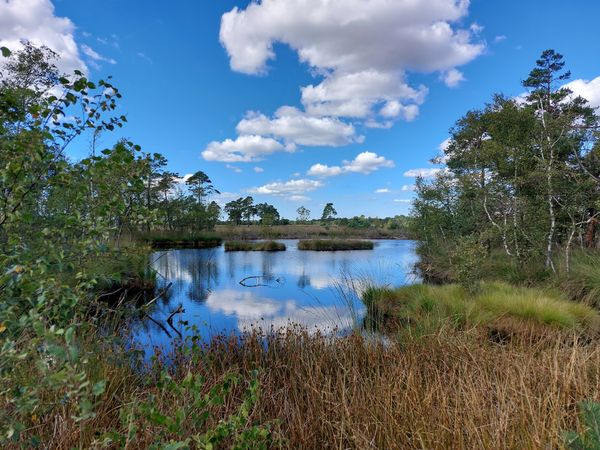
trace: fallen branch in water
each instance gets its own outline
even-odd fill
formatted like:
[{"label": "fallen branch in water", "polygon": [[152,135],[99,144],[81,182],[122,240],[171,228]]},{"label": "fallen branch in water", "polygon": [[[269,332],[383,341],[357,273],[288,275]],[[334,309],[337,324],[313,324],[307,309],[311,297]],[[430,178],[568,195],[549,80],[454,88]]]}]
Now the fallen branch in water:
[{"label": "fallen branch in water", "polygon": [[260,284],[257,282],[256,284],[252,285],[251,285],[244,283],[248,280],[253,279],[257,280],[261,278],[263,278],[263,276],[248,276],[250,277],[246,277],[239,281],[239,284],[245,287],[252,287],[269,286],[266,284]]},{"label": "fallen branch in water", "polygon": [[172,285],[174,283],[170,282],[159,294],[144,305],[143,304],[142,308],[147,308],[157,300],[165,294]]}]

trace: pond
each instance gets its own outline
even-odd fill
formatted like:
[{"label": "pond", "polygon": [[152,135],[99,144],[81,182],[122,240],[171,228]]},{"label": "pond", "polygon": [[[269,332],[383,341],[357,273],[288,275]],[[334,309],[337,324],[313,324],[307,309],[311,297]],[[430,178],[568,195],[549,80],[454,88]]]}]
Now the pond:
[{"label": "pond", "polygon": [[132,324],[131,332],[135,343],[149,355],[156,346],[168,351],[174,340],[187,336],[193,325],[204,340],[219,334],[241,333],[256,328],[264,330],[300,325],[311,331],[342,333],[354,327],[360,327],[365,313],[364,307],[355,293],[366,283],[381,285],[399,286],[417,281],[412,272],[413,266],[417,260],[414,241],[402,240],[377,240],[373,250],[326,252],[298,251],[297,240],[281,240],[288,249],[282,252],[225,252],[222,246],[214,249],[180,249],[154,252],[151,256],[152,266],[158,273],[157,293],[170,284],[164,295],[152,305],[145,320]]}]

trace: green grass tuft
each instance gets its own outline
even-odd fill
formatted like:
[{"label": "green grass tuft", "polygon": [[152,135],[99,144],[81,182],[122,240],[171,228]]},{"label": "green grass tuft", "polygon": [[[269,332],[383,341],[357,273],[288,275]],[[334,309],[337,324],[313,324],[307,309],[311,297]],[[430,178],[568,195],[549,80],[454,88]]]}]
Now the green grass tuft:
[{"label": "green grass tuft", "polygon": [[438,286],[428,285],[419,285],[407,286],[396,289],[370,287],[363,295],[363,300],[370,314],[384,321],[393,321],[397,323],[427,325],[434,328],[450,321],[457,325],[472,326],[491,323],[499,320],[514,319],[518,321],[566,329],[597,331],[600,327],[600,313],[586,305],[570,301],[557,292],[544,289],[512,286],[502,282],[488,282],[482,284],[479,293],[470,294],[460,286],[455,284]]}]

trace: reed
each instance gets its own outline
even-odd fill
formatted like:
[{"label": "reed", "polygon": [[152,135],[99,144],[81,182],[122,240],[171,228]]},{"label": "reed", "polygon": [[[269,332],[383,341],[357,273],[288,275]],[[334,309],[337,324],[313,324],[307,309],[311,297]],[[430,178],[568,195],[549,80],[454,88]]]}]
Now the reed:
[{"label": "reed", "polygon": [[224,243],[224,248],[226,252],[244,251],[263,251],[267,252],[286,251],[286,248],[285,244],[279,242],[273,241],[261,241],[257,242],[245,241],[228,241]]},{"label": "reed", "polygon": [[298,250],[323,251],[337,251],[360,250],[371,250],[375,247],[373,241],[360,240],[338,239],[312,239],[308,240],[302,240],[298,242]]},{"label": "reed", "polygon": [[[237,337],[216,337],[209,342],[176,349],[169,359],[177,363],[170,368],[167,382],[156,375],[159,369],[142,371],[132,368],[110,349],[95,358],[92,377],[109,380],[103,393],[97,399],[96,416],[78,422],[73,419],[74,406],[67,396],[61,405],[38,417],[22,434],[23,440],[35,433],[46,447],[60,449],[97,446],[107,436],[128,436],[128,448],[146,448],[154,442],[180,441],[209,429],[228,417],[239,408],[247,388],[246,382],[230,383],[230,388],[206,407],[210,418],[201,425],[192,415],[176,425],[164,426],[181,410],[204,395],[215,395],[215,386],[221,386],[233,372],[248,381],[257,373],[259,386],[256,401],[249,404],[247,418],[237,424],[245,430],[262,423],[271,431],[271,448],[404,448],[408,449],[487,448],[561,448],[565,430],[586,431],[577,414],[580,401],[600,399],[600,345],[597,340],[583,341],[578,335],[549,328],[543,338],[534,345],[509,344],[501,346],[490,342],[475,329],[458,332],[449,327],[432,335],[387,342],[365,339],[357,334],[336,340],[298,328],[272,332],[265,338],[258,333]],[[190,374],[202,381],[196,390],[190,387]],[[124,414],[138,403],[146,406],[135,409],[139,414]],[[7,408],[6,397],[0,397],[0,407]]]}]

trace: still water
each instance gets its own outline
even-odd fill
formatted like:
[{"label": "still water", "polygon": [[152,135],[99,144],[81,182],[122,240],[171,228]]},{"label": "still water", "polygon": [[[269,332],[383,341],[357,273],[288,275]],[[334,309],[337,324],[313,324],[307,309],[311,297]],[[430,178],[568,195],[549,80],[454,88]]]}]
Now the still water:
[{"label": "still water", "polygon": [[376,240],[374,250],[328,252],[298,251],[296,240],[282,240],[287,246],[286,252],[224,252],[223,247],[199,250],[181,249],[155,252],[151,255],[152,265],[158,274],[158,292],[172,282],[165,295],[148,310],[149,318],[134,324],[132,330],[134,341],[148,353],[155,347],[169,349],[174,341],[192,332],[190,327],[194,326],[205,340],[218,334],[240,333],[255,328],[266,330],[300,324],[310,331],[341,332],[361,324],[365,309],[352,290],[360,290],[365,280],[378,285],[399,286],[417,281],[411,270],[417,259],[414,242],[405,240]]}]

